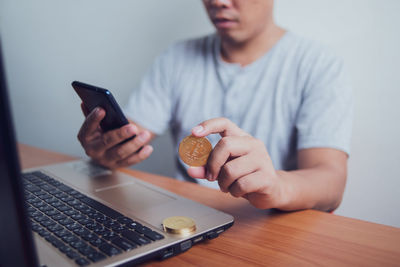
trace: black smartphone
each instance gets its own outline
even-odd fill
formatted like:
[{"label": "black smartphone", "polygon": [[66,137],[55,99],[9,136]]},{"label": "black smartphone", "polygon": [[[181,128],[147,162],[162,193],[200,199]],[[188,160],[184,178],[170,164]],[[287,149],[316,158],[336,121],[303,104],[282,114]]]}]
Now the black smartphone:
[{"label": "black smartphone", "polygon": [[72,86],[81,99],[84,105],[90,112],[97,107],[101,107],[105,110],[106,114],[105,118],[99,123],[103,131],[107,131],[119,128],[129,123],[118,104],[109,90],[91,85],[76,81],[72,81]]}]

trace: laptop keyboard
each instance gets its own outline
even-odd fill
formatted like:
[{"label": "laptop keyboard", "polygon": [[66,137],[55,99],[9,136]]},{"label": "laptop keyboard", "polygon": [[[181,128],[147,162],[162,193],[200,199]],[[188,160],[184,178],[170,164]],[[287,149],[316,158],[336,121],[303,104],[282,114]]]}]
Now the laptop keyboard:
[{"label": "laptop keyboard", "polygon": [[82,266],[90,264],[148,244],[163,239],[163,235],[131,219],[93,199],[56,180],[41,172],[22,173],[28,213],[31,220],[32,230],[37,233],[78,265]]}]

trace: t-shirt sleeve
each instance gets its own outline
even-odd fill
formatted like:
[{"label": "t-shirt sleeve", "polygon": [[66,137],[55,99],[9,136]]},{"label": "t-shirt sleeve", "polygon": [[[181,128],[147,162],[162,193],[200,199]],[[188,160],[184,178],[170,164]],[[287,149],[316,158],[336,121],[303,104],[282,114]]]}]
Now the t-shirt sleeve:
[{"label": "t-shirt sleeve", "polygon": [[159,135],[163,133],[168,127],[171,117],[172,98],[171,97],[171,74],[174,63],[173,62],[173,48],[171,47],[162,54],[158,56],[152,66],[142,80],[138,88],[133,91],[129,98],[128,103],[124,109],[124,111],[127,117],[141,126]]},{"label": "t-shirt sleeve", "polygon": [[345,152],[349,155],[350,151],[353,112],[352,93],[352,89],[345,76],[342,61],[332,54],[327,53],[322,55],[315,60],[307,62],[310,71],[307,78],[303,92],[301,105],[297,117],[296,126],[298,135],[297,142],[297,149],[316,148],[334,148]]}]

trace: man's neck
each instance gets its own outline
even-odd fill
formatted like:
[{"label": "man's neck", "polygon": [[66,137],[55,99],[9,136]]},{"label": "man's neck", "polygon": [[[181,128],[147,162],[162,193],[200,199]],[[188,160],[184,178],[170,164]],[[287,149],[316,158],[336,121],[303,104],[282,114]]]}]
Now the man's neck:
[{"label": "man's neck", "polygon": [[264,31],[258,35],[244,42],[234,42],[230,40],[221,40],[221,55],[223,60],[230,63],[238,63],[242,66],[248,65],[260,58],[268,52],[280,39],[284,35],[286,31],[273,23],[271,26]]}]

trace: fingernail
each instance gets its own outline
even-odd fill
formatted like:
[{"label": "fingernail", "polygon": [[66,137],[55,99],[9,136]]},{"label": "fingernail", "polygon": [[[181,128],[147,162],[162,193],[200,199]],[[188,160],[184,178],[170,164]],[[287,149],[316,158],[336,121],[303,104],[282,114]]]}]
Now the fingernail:
[{"label": "fingernail", "polygon": [[206,172],[206,178],[208,181],[212,181],[213,180],[212,175],[207,169]]},{"label": "fingernail", "polygon": [[144,132],[141,132],[138,136],[139,141],[144,142],[146,142],[148,137],[148,133],[146,131],[142,131]]},{"label": "fingernail", "polygon": [[204,131],[204,127],[200,125],[197,126],[192,129],[192,132],[199,134],[203,132]]},{"label": "fingernail", "polygon": [[145,151],[144,150],[145,155],[149,155],[153,150],[153,147],[149,145],[149,146],[144,147],[144,149]]},{"label": "fingernail", "polygon": [[126,134],[130,136],[134,134],[135,134],[135,128],[131,125],[130,125],[126,127]]}]

